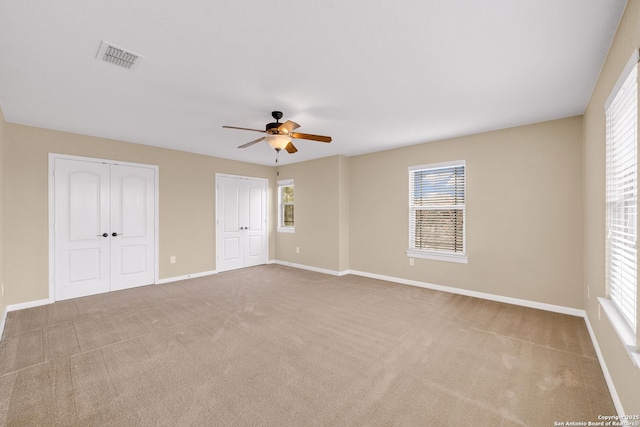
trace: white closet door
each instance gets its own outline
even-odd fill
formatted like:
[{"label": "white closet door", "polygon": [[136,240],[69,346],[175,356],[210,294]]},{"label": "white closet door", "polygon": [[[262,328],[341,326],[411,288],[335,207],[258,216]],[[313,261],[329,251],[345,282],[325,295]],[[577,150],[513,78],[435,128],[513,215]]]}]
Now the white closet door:
[{"label": "white closet door", "polygon": [[246,187],[246,197],[247,209],[244,234],[246,239],[245,244],[244,266],[246,267],[264,264],[268,261],[268,253],[266,221],[267,216],[266,211],[266,183],[263,181],[248,181]]},{"label": "white closet door", "polygon": [[118,290],[151,284],[154,280],[154,260],[155,238],[154,214],[155,170],[150,168],[116,165],[111,165],[111,213],[110,218],[111,290]]},{"label": "white closet door", "polygon": [[154,283],[155,243],[155,168],[120,165],[78,160],[56,159],[54,169],[54,284],[55,300],[62,300],[135,287]]},{"label": "white closet door", "polygon": [[216,267],[217,271],[226,271],[256,265],[265,264],[268,260],[266,196],[266,181],[258,179],[239,178],[222,176],[217,179],[217,258]]},{"label": "white closet door", "polygon": [[243,267],[244,240],[242,238],[243,231],[242,227],[244,222],[241,213],[242,208],[240,199],[243,185],[242,180],[225,177],[221,177],[218,181],[217,193],[218,207],[218,220],[217,235],[218,245],[216,269],[219,271],[231,270]]},{"label": "white closet door", "polygon": [[109,267],[109,214],[110,194],[109,165],[98,163],[57,159],[55,163],[55,268],[56,300],[61,300],[105,292],[110,290]]}]

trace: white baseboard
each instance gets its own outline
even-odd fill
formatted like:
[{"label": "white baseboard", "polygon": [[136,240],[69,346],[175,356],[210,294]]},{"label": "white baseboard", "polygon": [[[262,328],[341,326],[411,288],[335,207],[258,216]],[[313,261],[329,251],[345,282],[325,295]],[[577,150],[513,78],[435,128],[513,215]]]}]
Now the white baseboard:
[{"label": "white baseboard", "polygon": [[452,287],[433,284],[425,282],[399,278],[352,270],[347,270],[347,274],[352,274],[365,277],[408,285],[450,293],[463,295],[477,298],[500,302],[564,314],[581,317],[585,317],[585,311],[580,309],[521,299],[492,294]]},{"label": "white baseboard", "polygon": [[49,299],[48,298],[46,299],[36,300],[23,303],[8,305],[7,308],[7,312],[9,312],[19,310],[36,307],[44,305],[47,305],[51,303]]},{"label": "white baseboard", "polygon": [[[381,280],[435,290],[450,293],[457,294],[506,303],[565,314],[586,318],[585,310],[527,300],[480,292],[412,280],[353,270],[338,271],[300,264],[277,260],[269,260],[269,264],[275,264],[327,274],[335,276],[342,276],[350,274]],[[217,274],[216,270],[173,277],[158,280],[155,284],[161,284]],[[50,299],[44,299],[6,306],[6,312],[44,305],[51,303]]]},{"label": "white baseboard", "polygon": [[335,276],[341,276],[349,274],[349,270],[341,271],[331,270],[317,267],[300,264],[277,260],[269,261],[270,264],[274,263],[279,265],[288,266],[296,268],[315,272],[322,273]]},{"label": "white baseboard", "polygon": [[217,270],[213,270],[209,271],[198,273],[189,274],[181,276],[172,277],[163,279],[159,279],[156,283],[157,284],[162,284],[179,281],[193,278],[209,276],[209,275],[213,275],[218,273]]},{"label": "white baseboard", "polygon": [[586,324],[600,365],[613,401],[614,405],[619,416],[622,417],[625,415],[623,407],[614,385],[612,378],[609,372],[594,332],[591,325],[590,321],[588,317],[585,312],[584,320]]},{"label": "white baseboard", "polygon": [[2,340],[3,336],[4,329],[6,321],[6,319],[8,311],[6,306],[3,310],[2,317],[0,321],[0,341]]},{"label": "white baseboard", "polygon": [[51,303],[49,299],[44,299],[40,300],[33,301],[17,304],[9,305],[5,307],[2,314],[2,318],[0,321],[0,340],[2,339],[6,322],[8,312],[40,306],[49,304]]}]

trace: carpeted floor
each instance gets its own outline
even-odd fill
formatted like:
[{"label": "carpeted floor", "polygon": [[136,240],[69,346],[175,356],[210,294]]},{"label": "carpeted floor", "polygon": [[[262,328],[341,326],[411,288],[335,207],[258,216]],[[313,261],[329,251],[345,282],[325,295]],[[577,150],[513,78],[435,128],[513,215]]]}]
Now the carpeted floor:
[{"label": "carpeted floor", "polygon": [[394,426],[552,426],[557,422],[597,420],[597,415],[613,415],[615,411],[583,319],[574,317],[353,276],[336,277],[275,265],[269,265],[222,273],[214,276],[87,297],[9,313],[0,350],[0,424],[36,426],[75,425],[149,426],[153,425]]}]

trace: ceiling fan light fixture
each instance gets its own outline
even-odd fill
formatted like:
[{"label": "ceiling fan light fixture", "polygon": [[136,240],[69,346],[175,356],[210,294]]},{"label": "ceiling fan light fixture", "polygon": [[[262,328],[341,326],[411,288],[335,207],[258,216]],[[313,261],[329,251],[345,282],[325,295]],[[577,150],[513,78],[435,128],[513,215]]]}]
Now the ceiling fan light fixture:
[{"label": "ceiling fan light fixture", "polygon": [[289,136],[281,135],[270,135],[266,137],[266,139],[269,145],[276,150],[279,151],[283,149],[291,142],[291,138]]}]

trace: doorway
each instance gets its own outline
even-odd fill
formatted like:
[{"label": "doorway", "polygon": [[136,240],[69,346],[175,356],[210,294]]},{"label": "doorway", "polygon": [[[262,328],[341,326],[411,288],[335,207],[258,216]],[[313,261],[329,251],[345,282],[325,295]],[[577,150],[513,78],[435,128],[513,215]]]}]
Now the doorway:
[{"label": "doorway", "polygon": [[218,272],[264,264],[268,263],[267,203],[267,179],[216,174],[216,268]]},{"label": "doorway", "polygon": [[50,154],[50,236],[50,272],[51,276],[50,299],[56,301],[153,284],[157,276],[157,166],[118,162],[114,161]]}]

